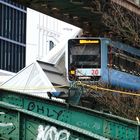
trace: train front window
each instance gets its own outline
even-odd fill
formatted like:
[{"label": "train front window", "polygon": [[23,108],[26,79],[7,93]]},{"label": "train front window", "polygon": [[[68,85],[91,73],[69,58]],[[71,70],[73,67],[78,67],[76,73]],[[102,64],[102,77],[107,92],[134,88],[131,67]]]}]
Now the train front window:
[{"label": "train front window", "polygon": [[69,79],[72,80],[78,80],[82,78],[84,81],[87,77],[87,79],[94,80],[96,76],[96,79],[99,79],[100,75],[101,61],[101,57],[100,52],[101,44],[99,39],[70,39],[68,43],[68,65]]},{"label": "train front window", "polygon": [[69,65],[70,63],[71,67],[82,68],[98,68],[102,67],[100,65],[100,42],[98,39],[98,43],[86,43],[80,44],[78,39],[73,39],[75,40],[70,40],[69,45],[69,52],[68,50],[69,56]]}]

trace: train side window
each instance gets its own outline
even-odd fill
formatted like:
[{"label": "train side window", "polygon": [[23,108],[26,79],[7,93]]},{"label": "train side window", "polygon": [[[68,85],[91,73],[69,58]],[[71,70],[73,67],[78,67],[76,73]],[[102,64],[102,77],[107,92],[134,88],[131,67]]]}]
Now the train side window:
[{"label": "train side window", "polygon": [[108,46],[108,66],[111,68],[121,71],[129,73],[135,75],[140,75],[140,64],[138,64],[139,62],[139,57],[135,55],[120,49],[116,48],[112,46]]},{"label": "train side window", "polygon": [[126,71],[129,72],[130,70],[130,64],[129,60],[126,59]]},{"label": "train side window", "polygon": [[133,61],[130,61],[130,74],[133,74],[133,69],[135,69],[135,65]]},{"label": "train side window", "polygon": [[121,57],[119,57],[119,63],[120,61],[119,66],[120,70],[124,72],[126,71],[126,63],[125,58]]},{"label": "train side window", "polygon": [[126,72],[131,74],[140,76],[140,60],[139,62],[140,56],[136,56],[136,55],[129,52],[127,52],[124,50],[117,48],[114,47],[109,45],[108,48],[108,66],[111,68],[121,71]]},{"label": "train side window", "polygon": [[114,64],[116,69],[119,69],[119,65],[120,59],[118,54],[115,54],[115,60]]},{"label": "train side window", "polygon": [[140,76],[140,63],[137,62],[136,65],[136,71],[138,76]]},{"label": "train side window", "polygon": [[133,74],[136,74],[136,64],[133,60],[132,65],[132,70],[131,70]]}]

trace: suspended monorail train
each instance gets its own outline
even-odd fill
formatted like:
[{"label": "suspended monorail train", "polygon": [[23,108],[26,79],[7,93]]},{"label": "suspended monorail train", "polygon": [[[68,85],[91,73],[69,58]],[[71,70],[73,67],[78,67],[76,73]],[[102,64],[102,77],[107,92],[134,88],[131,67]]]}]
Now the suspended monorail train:
[{"label": "suspended monorail train", "polygon": [[82,81],[99,82],[118,87],[135,90],[140,90],[140,49],[136,48],[130,46],[120,42],[116,42],[106,38],[77,38],[75,39],[71,39],[68,41],[67,58],[67,70],[68,78],[69,82],[74,81]]}]

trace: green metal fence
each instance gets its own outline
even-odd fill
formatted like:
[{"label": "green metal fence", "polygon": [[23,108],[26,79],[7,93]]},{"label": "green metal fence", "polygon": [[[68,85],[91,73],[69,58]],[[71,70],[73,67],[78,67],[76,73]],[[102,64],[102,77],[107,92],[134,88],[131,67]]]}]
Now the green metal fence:
[{"label": "green metal fence", "polygon": [[[25,140],[33,140],[38,138],[38,135],[43,135],[43,138],[39,140],[47,140],[50,136],[53,140],[59,136],[59,139],[64,138],[69,140],[73,139],[80,140],[85,139],[83,140],[94,139],[103,139],[124,140],[140,140],[140,123],[133,121],[107,114],[99,112],[85,108],[74,106],[64,103],[54,101],[47,99],[40,98],[10,91],[2,90],[1,88],[0,93],[0,119],[1,125],[3,129],[0,129],[0,136],[10,139],[17,139],[17,138]],[[62,138],[60,137],[62,132],[66,132],[64,134],[62,133]],[[15,128],[16,125],[16,130]]]},{"label": "green metal fence", "polygon": [[89,132],[83,129],[67,124],[64,123],[50,118],[39,115],[37,113],[33,113],[24,109],[22,109],[16,106],[11,105],[6,103],[0,102],[0,109],[1,113],[0,118],[1,123],[0,124],[0,140],[96,140],[98,139],[103,140],[107,140],[107,139],[103,137]]}]

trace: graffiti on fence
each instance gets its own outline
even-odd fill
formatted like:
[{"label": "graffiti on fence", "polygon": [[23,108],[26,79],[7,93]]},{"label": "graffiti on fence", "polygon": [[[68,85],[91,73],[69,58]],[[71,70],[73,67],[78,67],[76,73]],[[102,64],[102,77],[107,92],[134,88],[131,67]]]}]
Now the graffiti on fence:
[{"label": "graffiti on fence", "polygon": [[[70,134],[71,136],[70,132],[65,129],[61,130],[59,130],[54,126],[49,126],[49,125],[44,127],[43,125],[39,125],[38,127],[38,131],[37,140],[69,140],[70,138]],[[78,140],[80,139],[76,139],[74,140]]]}]

